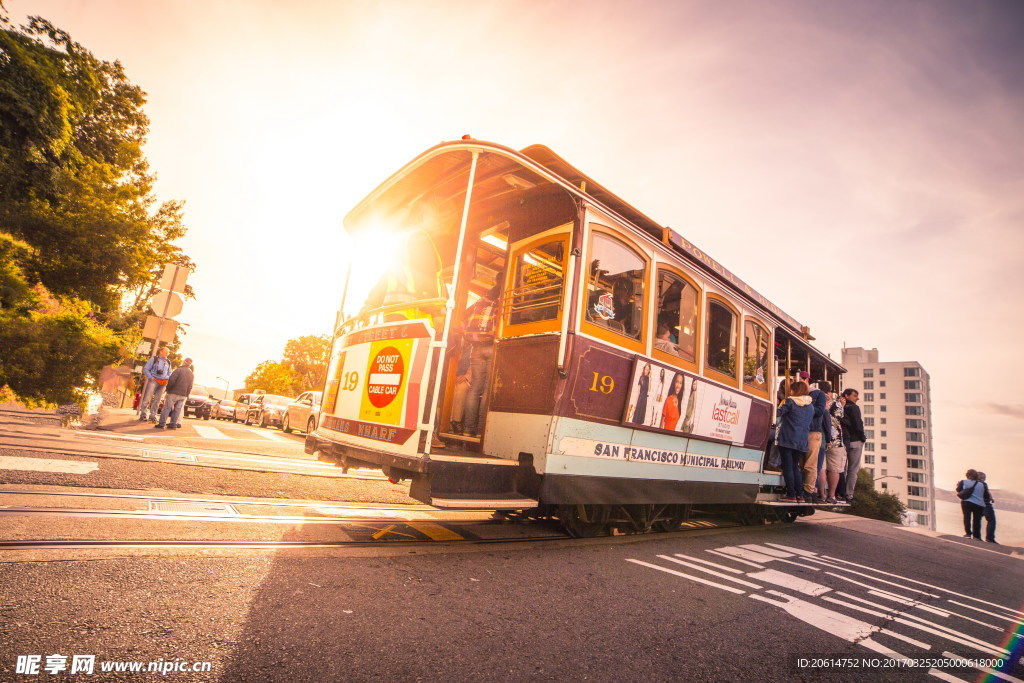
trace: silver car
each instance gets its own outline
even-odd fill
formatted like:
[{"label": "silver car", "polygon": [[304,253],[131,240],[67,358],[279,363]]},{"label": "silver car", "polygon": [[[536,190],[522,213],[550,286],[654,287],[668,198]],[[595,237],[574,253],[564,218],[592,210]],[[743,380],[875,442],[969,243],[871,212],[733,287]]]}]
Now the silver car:
[{"label": "silver car", "polygon": [[306,433],[311,433],[316,429],[319,421],[322,399],[322,392],[316,391],[302,393],[293,403],[288,406],[282,419],[282,430],[289,433],[294,429],[304,429]]}]

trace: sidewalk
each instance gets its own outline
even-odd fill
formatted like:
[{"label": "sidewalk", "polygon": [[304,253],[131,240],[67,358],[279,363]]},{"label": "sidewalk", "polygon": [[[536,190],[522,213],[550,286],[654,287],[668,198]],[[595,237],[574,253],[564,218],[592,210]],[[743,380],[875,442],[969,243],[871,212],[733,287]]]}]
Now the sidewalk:
[{"label": "sidewalk", "polygon": [[113,408],[106,406],[101,406],[98,415],[94,416],[93,423],[90,428],[104,430],[115,431],[139,425],[139,415],[136,410],[129,408]]}]

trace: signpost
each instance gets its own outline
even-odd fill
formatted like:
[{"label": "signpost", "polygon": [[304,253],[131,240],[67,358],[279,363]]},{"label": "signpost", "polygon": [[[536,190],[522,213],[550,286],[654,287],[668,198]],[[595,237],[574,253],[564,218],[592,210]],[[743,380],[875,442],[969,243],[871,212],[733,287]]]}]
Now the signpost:
[{"label": "signpost", "polygon": [[165,267],[160,280],[161,291],[151,299],[150,307],[157,316],[148,316],[145,325],[143,333],[144,338],[154,340],[150,353],[150,357],[155,357],[162,341],[172,341],[177,328],[178,322],[169,320],[181,312],[183,305],[182,298],[175,292],[183,292],[189,272],[188,268],[175,264],[170,264]]}]

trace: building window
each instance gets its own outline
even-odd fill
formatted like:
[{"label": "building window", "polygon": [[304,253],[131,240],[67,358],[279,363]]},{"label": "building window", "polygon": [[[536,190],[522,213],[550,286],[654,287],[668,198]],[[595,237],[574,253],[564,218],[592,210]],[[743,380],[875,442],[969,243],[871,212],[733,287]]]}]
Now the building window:
[{"label": "building window", "polygon": [[917,367],[904,367],[904,377],[921,377],[921,369]]},{"label": "building window", "polygon": [[640,340],[643,328],[644,283],[646,278],[646,261],[624,244],[602,233],[594,232],[592,241],[590,269],[588,285],[588,303],[586,317],[589,322],[635,340]]},{"label": "building window", "polygon": [[872,405],[866,405],[862,406],[862,413],[866,415],[873,415],[874,413],[874,406]]},{"label": "building window", "polygon": [[[675,274],[662,269],[659,274],[657,333],[654,344],[655,348],[695,363],[696,359],[698,297],[698,292],[692,284]],[[663,338],[667,332],[668,338]]]},{"label": "building window", "polygon": [[880,446],[882,450],[886,450],[887,448],[887,443],[883,442],[880,445]]},{"label": "building window", "polygon": [[874,430],[869,430],[865,429],[865,435],[866,439],[873,439],[875,435],[874,434]]},{"label": "building window", "polygon": [[736,338],[735,329],[735,315],[727,306],[713,299],[708,300],[706,363],[707,367],[724,374],[735,377]]},{"label": "building window", "polygon": [[918,390],[922,389],[922,384],[920,380],[904,380],[904,386],[905,390]]},{"label": "building window", "polygon": [[770,340],[769,333],[759,324],[747,318],[744,323],[744,358],[743,383],[762,390],[766,388],[766,377],[768,369]]},{"label": "building window", "polygon": [[925,461],[922,459],[915,459],[907,458],[907,467],[910,469],[919,469],[923,470],[926,469],[925,465]]},{"label": "building window", "polygon": [[874,376],[874,372],[872,368],[866,368],[863,372],[863,376],[866,378],[872,377]]},{"label": "building window", "polygon": [[881,393],[880,394],[880,400],[885,400],[886,398],[886,394],[887,393],[883,392]]},{"label": "building window", "polygon": [[872,393],[865,393],[864,396],[864,401],[867,402],[873,402],[874,400],[874,394]]},{"label": "building window", "polygon": [[924,406],[918,406],[908,405],[905,409],[905,415],[917,415],[919,416],[924,415]]},{"label": "building window", "polygon": [[880,424],[882,425],[886,425],[886,419],[887,418],[883,417],[881,418],[880,419]]},{"label": "building window", "polygon": [[924,419],[906,419],[906,427],[910,429],[924,429],[925,425]]},{"label": "building window", "polygon": [[881,488],[884,490],[887,490],[888,486],[887,487],[888,482],[883,481],[881,484]]},{"label": "building window", "polygon": [[907,476],[908,482],[921,483],[926,483],[926,476],[924,473],[912,472],[908,472]]},{"label": "building window", "polygon": [[905,393],[905,403],[920,403],[922,402],[920,393]]},{"label": "building window", "polygon": [[874,382],[872,381],[865,381],[863,384],[863,389],[868,390],[873,390],[874,388]]},{"label": "building window", "polygon": [[908,486],[907,491],[908,495],[920,497],[927,497],[927,493],[925,487],[913,486]]},{"label": "building window", "polygon": [[884,375],[885,373],[885,368],[880,368],[879,371],[879,375]]},{"label": "building window", "polygon": [[929,526],[929,519],[928,515],[924,515],[918,514],[917,519],[918,524],[924,526]]},{"label": "building window", "polygon": [[914,499],[909,499],[907,502],[907,507],[912,509],[924,511],[928,511],[928,505],[927,501],[918,500]]},{"label": "building window", "polygon": [[874,426],[874,418],[872,417],[870,418],[864,418],[863,422],[866,427],[869,426]]},{"label": "building window", "polygon": [[887,406],[883,404],[883,405],[880,406],[880,412],[887,412]]},{"label": "building window", "polygon": [[906,432],[906,441],[911,442],[923,442],[923,433],[919,432]]},{"label": "building window", "polygon": [[924,450],[922,446],[913,445],[909,445],[905,448],[908,455],[924,455]]},{"label": "building window", "polygon": [[[887,463],[887,456],[881,456],[881,462],[883,463]],[[884,447],[884,444],[883,445]]]},{"label": "building window", "polygon": [[873,455],[865,455],[864,458],[865,463],[871,465],[875,464],[875,456]]},{"label": "building window", "polygon": [[887,435],[887,431],[885,430],[881,430],[880,435],[882,437],[886,437]]},{"label": "building window", "polygon": [[885,380],[882,380],[878,382],[880,387],[885,387],[886,385],[886,384]]},{"label": "building window", "polygon": [[874,443],[872,442],[865,442],[864,445],[864,450],[867,451],[872,452],[875,450]]}]

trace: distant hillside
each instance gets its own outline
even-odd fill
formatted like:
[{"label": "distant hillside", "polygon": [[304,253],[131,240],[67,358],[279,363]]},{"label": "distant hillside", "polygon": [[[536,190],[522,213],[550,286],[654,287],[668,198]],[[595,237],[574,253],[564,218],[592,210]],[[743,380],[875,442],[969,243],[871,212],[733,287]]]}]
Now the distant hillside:
[{"label": "distant hillside", "polygon": [[[995,502],[995,506],[997,510],[1004,510],[1024,513],[1024,497],[1017,493],[1009,490],[990,488],[990,492]],[[955,492],[951,490],[936,488],[936,499],[958,504],[960,501]]]}]

